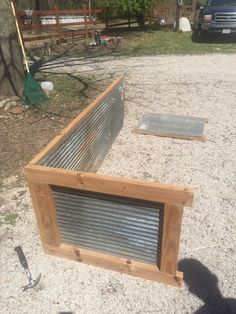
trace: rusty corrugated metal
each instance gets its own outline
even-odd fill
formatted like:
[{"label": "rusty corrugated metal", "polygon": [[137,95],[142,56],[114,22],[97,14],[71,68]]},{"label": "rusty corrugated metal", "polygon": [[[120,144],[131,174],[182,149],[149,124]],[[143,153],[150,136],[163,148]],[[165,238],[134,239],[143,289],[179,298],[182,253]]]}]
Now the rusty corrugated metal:
[{"label": "rusty corrugated metal", "polygon": [[46,166],[81,171],[96,172],[123,125],[124,105],[124,81],[121,81],[112,92],[107,95],[86,118],[84,118],[74,130],[72,134],[54,151],[46,156],[41,162],[40,164]]},{"label": "rusty corrugated metal", "polygon": [[62,187],[53,187],[53,192],[56,208],[58,222],[61,236],[63,243],[80,247],[117,256],[124,257],[128,259],[151,263],[159,266],[161,250],[161,230],[163,223],[163,211],[164,205],[162,204],[139,200],[84,191],[71,189]]}]

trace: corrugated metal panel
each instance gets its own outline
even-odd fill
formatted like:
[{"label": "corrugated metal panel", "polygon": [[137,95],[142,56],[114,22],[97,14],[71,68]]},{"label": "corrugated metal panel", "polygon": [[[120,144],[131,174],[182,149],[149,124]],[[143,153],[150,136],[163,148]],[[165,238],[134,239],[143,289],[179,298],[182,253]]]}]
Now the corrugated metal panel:
[{"label": "corrugated metal panel", "polygon": [[53,152],[45,157],[40,164],[46,166],[67,169],[92,172],[96,172],[123,125],[124,105],[124,80],[117,85],[117,86],[109,95],[98,104],[96,108],[74,129],[72,134]]},{"label": "corrugated metal panel", "polygon": [[134,260],[151,263],[159,266],[161,250],[161,239],[163,220],[163,204],[127,198],[71,189],[67,188],[53,186],[53,192],[61,237],[64,243],[101,252]]}]

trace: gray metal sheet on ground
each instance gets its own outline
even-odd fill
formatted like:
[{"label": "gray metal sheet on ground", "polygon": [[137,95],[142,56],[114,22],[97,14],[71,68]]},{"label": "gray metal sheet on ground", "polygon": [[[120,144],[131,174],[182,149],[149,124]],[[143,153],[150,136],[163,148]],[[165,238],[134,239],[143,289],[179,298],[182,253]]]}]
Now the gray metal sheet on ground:
[{"label": "gray metal sheet on ground", "polygon": [[136,132],[146,134],[150,134],[169,137],[184,138],[188,139],[199,138],[203,138],[204,124],[205,126],[206,119],[191,117],[178,116],[165,114],[150,114],[145,116],[135,130]]}]

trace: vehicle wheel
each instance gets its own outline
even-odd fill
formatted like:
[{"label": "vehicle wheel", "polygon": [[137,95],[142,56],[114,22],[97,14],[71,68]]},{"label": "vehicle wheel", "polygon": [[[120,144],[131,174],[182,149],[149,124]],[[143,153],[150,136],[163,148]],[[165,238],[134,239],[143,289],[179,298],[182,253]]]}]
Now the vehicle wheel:
[{"label": "vehicle wheel", "polygon": [[208,36],[209,35],[205,32],[201,30],[199,32],[199,37],[201,41],[203,41],[207,40]]},{"label": "vehicle wheel", "polygon": [[192,41],[197,43],[197,41],[198,43],[200,39],[199,35],[199,31],[195,29],[194,28],[192,35]]}]

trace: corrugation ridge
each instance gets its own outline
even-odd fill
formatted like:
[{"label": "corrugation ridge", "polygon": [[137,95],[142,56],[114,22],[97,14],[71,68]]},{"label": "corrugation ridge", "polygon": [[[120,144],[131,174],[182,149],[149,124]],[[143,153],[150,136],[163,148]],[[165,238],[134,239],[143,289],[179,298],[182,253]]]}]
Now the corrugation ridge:
[{"label": "corrugation ridge", "polygon": [[[80,142],[84,144],[86,144],[87,143],[83,143],[84,137],[87,138],[88,136],[88,132],[92,132],[90,131],[92,130],[88,131],[88,123],[90,128],[91,129],[95,129],[96,127],[101,125],[101,121],[105,120],[104,116],[104,110],[106,113],[106,111],[110,112],[109,107],[108,108],[104,108],[102,112],[101,109],[97,114],[97,118],[94,118],[92,122],[91,123],[92,118],[90,116],[90,120],[87,119],[86,121],[82,122],[81,123],[73,133],[69,139],[61,145],[54,157],[53,165],[58,164],[58,166],[60,166],[62,162],[63,163],[65,159],[68,160],[67,155],[67,150],[71,149],[71,154],[76,153],[77,148],[78,149],[75,145],[76,144],[80,144]],[[57,158],[58,154],[60,154],[59,159],[59,163]],[[81,138],[83,139],[78,141],[79,137],[83,137]],[[96,113],[91,114],[95,116]],[[63,158],[62,160],[60,159]]]},{"label": "corrugation ridge", "polygon": [[[80,171],[84,171],[93,169],[97,168],[95,161],[96,160],[100,158],[100,156],[105,156],[106,153],[108,148],[112,145],[112,139],[110,134],[108,133],[106,134],[99,131],[97,135],[95,137],[93,134],[86,144],[89,147],[85,149],[77,154],[75,153],[70,163],[71,164],[64,166],[70,169],[79,169]],[[108,123],[104,125],[104,127],[108,126],[109,121]],[[101,145],[101,141],[102,139],[102,143]]]},{"label": "corrugation ridge", "polygon": [[[81,206],[77,204],[76,205],[76,201],[74,201],[74,204],[70,202],[70,208],[68,208],[68,213],[73,210],[75,214],[86,210],[91,215],[97,214],[99,216],[106,216],[112,218],[119,217],[126,213],[129,208],[120,208],[116,205],[114,206],[107,204],[101,205],[104,207],[97,212],[98,205],[90,203],[91,204],[84,204]],[[159,216],[157,214],[157,216],[152,213],[151,214],[147,216],[147,213],[144,213],[138,209],[137,210],[137,211],[136,212],[135,209],[129,211],[133,216],[134,217],[138,219],[139,217],[139,221],[142,225],[142,219],[145,219],[145,222],[149,223],[156,225],[156,224],[159,220]],[[63,201],[59,202],[57,201],[58,208],[59,210],[68,205],[68,201]],[[115,210],[119,210],[119,212],[115,212],[115,213],[111,211],[111,207]]]},{"label": "corrugation ridge", "polygon": [[[127,253],[131,252],[133,254],[145,256],[149,256],[151,258],[155,257],[154,258],[153,260],[157,260],[155,258],[157,254],[157,253],[153,248],[147,249],[144,245],[140,245],[136,242],[125,243],[122,239],[118,239],[119,243],[119,248],[117,245],[117,240],[116,238],[116,242],[106,238],[99,235],[96,240],[96,242],[94,242],[92,237],[87,237],[84,235],[80,235],[77,239],[78,243],[82,243],[86,244],[87,243],[91,245],[95,248],[97,249],[106,250],[110,248],[117,252],[117,253],[126,251]],[[74,235],[67,233],[62,234],[66,240],[71,239],[75,239]]]},{"label": "corrugation ridge", "polygon": [[[60,157],[66,157],[66,150],[70,148],[74,141],[77,141],[78,138],[82,136],[82,137],[87,135],[88,129],[88,123],[90,123],[91,117],[89,116],[97,116],[98,122],[100,117],[103,118],[103,111],[98,111],[95,109],[91,114],[74,129],[72,134],[62,143],[61,144],[51,156],[48,156],[48,160],[45,161],[50,162],[51,162],[51,159],[54,159],[54,163],[56,158],[57,158],[58,154],[60,154]],[[65,151],[62,153],[59,152],[63,149]],[[102,109],[105,110],[106,110],[106,108]]]},{"label": "corrugation ridge", "polygon": [[[122,197],[118,195],[110,195],[102,193],[98,193],[90,191],[86,191],[69,188],[68,188],[57,186],[54,187],[52,187],[54,191],[54,194],[62,195],[64,197],[62,198],[71,197],[82,197],[99,200],[105,200],[106,202],[110,201],[114,202],[114,201],[118,204],[124,204],[125,206],[129,206],[133,205],[141,208],[145,205],[145,210],[153,210],[162,209],[164,204],[151,201],[148,201],[137,199],[126,197]],[[147,206],[148,203],[148,208]]]},{"label": "corrugation ridge", "polygon": [[115,196],[97,193],[93,192],[89,192],[54,186],[53,192],[56,208],[59,227],[62,240],[65,243],[97,251],[159,265],[160,260],[161,248],[160,228],[161,228],[163,216],[163,204],[140,200],[135,200],[124,197]]},{"label": "corrugation ridge", "polygon": [[[114,231],[115,234],[121,234],[119,235],[129,236],[132,238],[139,240],[141,238],[143,242],[157,243],[158,241],[157,237],[155,232],[155,238],[153,232],[153,237],[152,237],[148,235],[145,236],[141,233],[135,232],[132,230],[128,229],[122,225],[122,227],[120,227],[114,224],[115,225],[109,225],[109,227],[108,227],[104,225],[100,225],[100,228],[95,225],[88,224],[87,222],[82,224],[82,227],[80,224],[80,230],[84,230],[90,232],[102,232],[109,233]],[[62,229],[66,230],[71,227],[71,231],[73,228],[73,230],[77,228],[77,224],[72,220],[68,219],[67,221],[63,220],[58,220],[59,224],[59,226],[60,224]]]},{"label": "corrugation ridge", "polygon": [[[124,205],[132,210],[133,208],[130,204],[137,207],[137,210],[145,211],[149,210],[149,215],[152,213],[156,215],[156,211],[161,209],[163,205],[156,203],[154,207],[150,207],[150,203],[148,208],[142,205],[141,201],[130,200],[129,204],[127,204],[126,199],[123,200],[120,196],[112,195],[112,197],[107,196],[105,200],[103,196],[94,196],[93,192],[89,194],[91,204],[98,201],[98,200],[102,200],[107,203],[116,201],[117,205],[117,206]],[[79,199],[82,201],[87,199],[88,198],[88,194],[86,194],[87,190],[84,195],[82,189],[80,195],[74,195],[73,192],[71,194],[68,187],[68,192],[64,193],[65,192],[60,192],[54,191],[55,195],[57,195],[58,199],[64,201],[62,200],[70,199],[73,204],[73,200],[75,202]]]},{"label": "corrugation ridge", "polygon": [[[136,248],[140,249],[142,252],[146,252],[147,254],[155,252],[156,253],[155,249],[156,245],[148,245],[148,246],[143,242],[139,242],[130,238],[129,238],[128,242],[125,237],[121,237],[114,234],[114,235],[110,234],[108,238],[106,234],[100,234],[102,233],[91,235],[93,234],[85,233],[81,232],[76,234],[79,238],[82,242],[82,240],[87,241],[92,241],[92,243],[96,243],[96,244],[100,243],[101,246],[108,245],[112,246],[117,249],[117,243],[119,243],[119,250],[125,249],[129,249],[131,251],[136,252]],[[70,236],[74,237],[74,234],[66,230],[64,230],[60,233],[63,235]],[[94,242],[94,235],[96,238],[96,242]]]},{"label": "corrugation ridge", "polygon": [[[153,243],[158,243],[158,241],[156,233],[151,233],[153,234],[146,233],[142,230],[136,229],[134,228],[131,230],[127,228],[125,230],[126,226],[122,226],[122,229],[118,229],[117,225],[113,224],[108,227],[106,225],[106,230],[111,233],[114,229],[114,232],[120,233],[125,234],[128,236],[130,235],[132,237],[137,239],[142,238],[144,242],[145,241],[149,241]],[[58,219],[59,225],[62,227],[60,228],[66,230],[69,228],[75,228],[77,227],[77,223],[73,222],[69,219],[66,221],[62,219]],[[81,230],[85,228],[86,230],[90,230],[90,232],[95,231],[103,231],[104,229],[104,225],[99,225],[102,227],[97,227],[96,225],[88,224],[90,223],[86,223],[82,225],[84,226],[80,226]]]},{"label": "corrugation ridge", "polygon": [[56,150],[44,158],[41,163],[42,165],[66,169],[95,172],[98,169],[106,154],[113,142],[123,124],[124,92],[124,82],[121,82],[111,94],[110,94],[82,121]]},{"label": "corrugation ridge", "polygon": [[[83,219],[83,217],[92,218],[96,221],[99,222],[99,220],[103,219],[107,219],[108,222],[116,221],[120,221],[123,218],[122,223],[130,224],[131,229],[132,227],[132,223],[136,222],[135,223],[135,225],[142,228],[147,228],[150,230],[154,229],[157,227],[157,223],[155,222],[145,222],[145,218],[142,218],[142,221],[138,216],[134,217],[129,217],[131,216],[126,217],[122,215],[113,216],[111,215],[99,215],[99,212],[96,216],[92,213],[87,211],[88,212],[82,211],[84,212],[76,213],[73,212],[73,215],[74,217]],[[61,207],[59,207],[57,204],[59,211],[63,208]],[[66,215],[63,215],[63,217],[66,217]],[[60,217],[60,213],[58,216]],[[71,212],[72,214],[72,211],[70,211]]]},{"label": "corrugation ridge", "polygon": [[[125,258],[130,259],[136,260],[142,262],[147,262],[151,264],[158,265],[160,264],[160,257],[158,254],[156,259],[155,261],[152,257],[146,256],[145,261],[139,254],[135,254],[131,252],[123,252],[122,254],[113,249],[109,248],[109,250],[105,248],[96,248],[88,243],[85,244],[81,243],[79,245],[81,248],[88,249],[98,252],[105,253],[107,254]],[[68,239],[64,241],[65,244],[78,246],[78,242],[73,239]]]},{"label": "corrugation ridge", "polygon": [[[68,143],[70,145],[71,140],[75,135],[75,137],[79,135],[78,134],[76,135],[73,133],[77,133],[87,127],[88,123],[90,123],[91,117],[95,116],[95,120],[96,119],[96,115],[100,115],[101,114],[99,111],[101,106],[104,104],[105,100],[110,98],[111,96],[108,95],[106,99],[102,102],[90,113],[88,117],[85,118],[85,120],[81,121],[79,125],[75,128],[72,134],[57,148],[55,152],[54,152],[49,156],[46,157],[45,162],[52,160],[50,159],[56,157],[58,152],[59,152],[61,147],[64,148],[66,148]],[[110,110],[110,106],[106,106],[104,110],[108,109],[109,110]],[[88,131],[86,130],[85,130],[86,132]],[[122,105],[123,107],[123,104]]]}]

